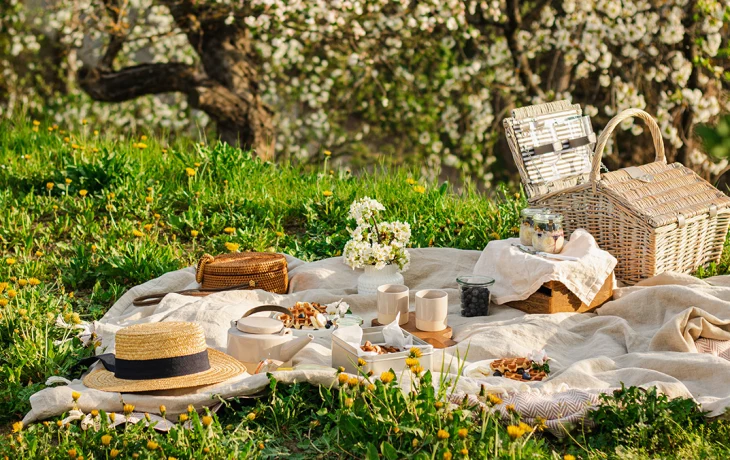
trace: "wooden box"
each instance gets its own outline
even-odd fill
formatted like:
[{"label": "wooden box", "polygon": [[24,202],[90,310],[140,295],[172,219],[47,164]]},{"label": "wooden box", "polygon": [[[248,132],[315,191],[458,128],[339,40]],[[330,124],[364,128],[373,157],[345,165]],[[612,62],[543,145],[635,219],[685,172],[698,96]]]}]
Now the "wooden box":
[{"label": "wooden box", "polygon": [[612,299],[613,293],[614,277],[612,273],[607,279],[590,305],[584,304],[571,292],[567,289],[565,285],[557,281],[551,281],[544,284],[541,288],[526,300],[506,303],[509,307],[516,308],[531,314],[547,314],[565,312],[576,312],[580,313],[592,311]]}]

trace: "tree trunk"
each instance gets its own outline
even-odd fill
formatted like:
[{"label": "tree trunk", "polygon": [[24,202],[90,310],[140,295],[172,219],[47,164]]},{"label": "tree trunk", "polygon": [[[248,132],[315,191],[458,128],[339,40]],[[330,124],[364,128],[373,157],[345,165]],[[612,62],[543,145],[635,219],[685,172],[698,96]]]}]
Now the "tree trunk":
[{"label": "tree trunk", "polygon": [[273,157],[275,141],[271,110],[262,101],[259,87],[256,57],[251,41],[250,35],[245,27],[225,23],[225,16],[215,6],[190,0],[160,0],[170,11],[176,23],[185,33],[200,59],[200,66],[194,66],[178,63],[145,64],[116,70],[112,69],[114,58],[120,50],[124,37],[112,36],[107,50],[97,67],[83,67],[78,75],[81,86],[94,100],[113,102],[128,100],[144,95],[171,92],[181,92],[186,94],[192,107],[202,110],[216,123],[219,137],[224,142],[253,149],[258,157],[269,159]]}]

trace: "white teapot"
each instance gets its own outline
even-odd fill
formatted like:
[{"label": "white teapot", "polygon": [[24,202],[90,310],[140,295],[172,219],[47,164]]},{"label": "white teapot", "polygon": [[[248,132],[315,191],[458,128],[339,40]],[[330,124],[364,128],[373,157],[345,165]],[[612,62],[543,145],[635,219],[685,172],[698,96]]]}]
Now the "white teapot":
[{"label": "white teapot", "polygon": [[267,311],[279,312],[291,315],[290,311],[283,307],[271,305],[264,305],[249,310],[241,319],[231,322],[231,327],[228,332],[227,353],[247,365],[250,369],[254,369],[262,360],[269,359],[282,362],[281,366],[286,366],[297,353],[313,340],[313,336],[309,334],[295,339],[291,329],[284,327],[284,323],[276,318],[260,316],[249,316],[255,313]]}]

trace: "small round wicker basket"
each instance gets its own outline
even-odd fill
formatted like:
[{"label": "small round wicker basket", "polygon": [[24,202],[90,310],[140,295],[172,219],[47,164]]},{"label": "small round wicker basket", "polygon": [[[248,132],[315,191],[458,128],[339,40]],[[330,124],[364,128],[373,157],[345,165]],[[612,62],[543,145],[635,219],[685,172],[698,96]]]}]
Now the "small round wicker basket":
[{"label": "small round wicker basket", "polygon": [[222,289],[239,285],[249,285],[251,289],[261,289],[272,293],[283,294],[287,293],[288,285],[288,274],[286,258],[282,254],[269,253],[247,252],[245,253],[231,253],[214,257],[206,253],[198,262],[196,274],[196,279],[204,289]]}]

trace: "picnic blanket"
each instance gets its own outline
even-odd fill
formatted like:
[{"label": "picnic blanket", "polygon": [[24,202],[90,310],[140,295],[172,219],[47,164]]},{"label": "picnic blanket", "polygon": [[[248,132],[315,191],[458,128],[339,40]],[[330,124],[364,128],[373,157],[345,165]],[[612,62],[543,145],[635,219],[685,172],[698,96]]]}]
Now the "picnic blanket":
[{"label": "picnic blanket", "polygon": [[[445,289],[449,295],[449,321],[458,345],[434,353],[434,369],[440,369],[443,361],[445,371],[455,375],[458,369],[457,354],[469,362],[492,358],[522,356],[535,349],[545,349],[551,358],[552,375],[547,381],[526,383],[495,377],[481,379],[459,378],[454,394],[477,395],[481,385],[514,401],[524,401],[515,395],[533,393],[539,401],[564,400],[571,391],[581,393],[580,400],[596,402],[585,393],[596,394],[622,385],[656,386],[671,397],[693,397],[713,416],[721,415],[730,403],[730,363],[715,353],[698,353],[697,340],[721,343],[730,339],[730,275],[700,280],[687,275],[663,274],[636,286],[618,289],[615,300],[606,304],[595,313],[579,314],[528,315],[506,306],[494,306],[489,317],[461,318],[456,276],[472,272],[481,252],[441,248],[411,249],[411,269],[404,274],[406,283],[411,289],[411,306],[416,290],[424,288]],[[290,271],[290,294],[279,295],[258,291],[221,292],[204,298],[170,294],[157,306],[138,308],[132,306],[132,300],[140,295],[195,287],[194,270],[189,268],[169,273],[132,289],[120,298],[101,320],[91,325],[107,352],[113,351],[115,330],[132,324],[157,321],[197,321],[204,327],[209,346],[224,350],[230,321],[239,318],[248,309],[263,303],[291,306],[295,301],[331,302],[342,298],[368,322],[376,316],[376,297],[356,294],[357,278],[361,272],[350,270],[339,257],[307,263],[288,256]],[[164,404],[169,415],[185,412],[189,403],[198,408],[216,404],[215,394],[223,398],[252,395],[267,387],[267,375],[241,376],[216,386],[196,390],[121,395],[86,388],[79,380],[40,391],[30,398],[32,408],[23,421],[27,423],[58,415],[73,409],[71,391],[81,392],[77,408],[87,413],[93,409],[121,412],[123,402],[135,405],[140,412],[157,413],[159,405]],[[308,381],[316,385],[334,385],[335,373],[331,369],[276,372],[275,377],[283,383]],[[316,339],[296,356],[294,364],[313,363],[329,366],[330,346],[328,339]]]}]

